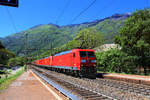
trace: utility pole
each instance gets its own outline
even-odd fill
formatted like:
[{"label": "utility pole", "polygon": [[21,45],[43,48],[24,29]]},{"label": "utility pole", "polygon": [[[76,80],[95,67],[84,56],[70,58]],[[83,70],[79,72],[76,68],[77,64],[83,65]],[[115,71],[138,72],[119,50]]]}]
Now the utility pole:
[{"label": "utility pole", "polygon": [[50,52],[52,57],[53,55],[53,43],[55,40],[55,38],[53,38],[52,37],[51,42],[50,46],[51,45],[50,49],[51,51]]},{"label": "utility pole", "polygon": [[25,33],[25,57],[26,55],[25,59],[26,63],[25,61],[26,65],[25,66],[25,71],[27,71],[28,67],[27,69],[28,57],[28,35],[29,34]]},{"label": "utility pole", "polygon": [[53,56],[52,53],[53,53],[52,50],[53,45],[52,41],[54,40],[51,40],[51,48],[50,46],[51,52],[50,50],[51,56]]}]

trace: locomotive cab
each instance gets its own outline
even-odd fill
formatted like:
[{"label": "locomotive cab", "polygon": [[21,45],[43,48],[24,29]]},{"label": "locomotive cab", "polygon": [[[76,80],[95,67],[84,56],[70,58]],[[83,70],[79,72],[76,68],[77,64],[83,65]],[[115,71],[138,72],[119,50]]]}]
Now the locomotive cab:
[{"label": "locomotive cab", "polygon": [[85,77],[91,77],[96,78],[97,68],[96,56],[95,55],[94,50],[81,50],[80,52],[79,50],[80,60],[80,68],[81,74]]},{"label": "locomotive cab", "polygon": [[81,66],[85,66],[90,67],[96,66],[96,58],[94,52],[90,51],[80,51],[80,57],[81,61],[80,59],[81,65]]}]

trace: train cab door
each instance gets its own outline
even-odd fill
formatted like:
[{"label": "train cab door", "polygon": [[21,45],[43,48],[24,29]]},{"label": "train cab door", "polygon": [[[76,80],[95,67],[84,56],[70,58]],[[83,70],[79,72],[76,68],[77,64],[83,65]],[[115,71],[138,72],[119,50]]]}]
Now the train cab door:
[{"label": "train cab door", "polygon": [[76,58],[75,60],[76,56],[75,53],[73,53],[73,57],[72,62],[73,66],[76,66]]}]

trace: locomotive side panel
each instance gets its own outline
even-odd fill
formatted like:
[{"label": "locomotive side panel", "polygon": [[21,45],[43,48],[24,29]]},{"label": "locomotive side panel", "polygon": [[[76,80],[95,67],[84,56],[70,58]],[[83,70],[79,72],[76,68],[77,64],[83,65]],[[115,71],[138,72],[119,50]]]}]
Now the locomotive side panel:
[{"label": "locomotive side panel", "polygon": [[52,65],[53,67],[62,68],[66,69],[77,70],[76,64],[75,66],[74,64],[73,60],[74,62],[73,53],[71,52],[66,54],[55,56],[54,57],[52,63],[53,61]]}]

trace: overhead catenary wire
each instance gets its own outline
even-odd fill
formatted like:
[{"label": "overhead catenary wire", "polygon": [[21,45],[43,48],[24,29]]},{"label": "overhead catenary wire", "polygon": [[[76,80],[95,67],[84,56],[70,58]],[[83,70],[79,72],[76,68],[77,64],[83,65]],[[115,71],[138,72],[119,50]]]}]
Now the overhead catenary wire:
[{"label": "overhead catenary wire", "polygon": [[79,17],[84,13],[91,7],[95,4],[97,0],[95,0],[91,3],[90,4],[90,5],[79,13],[76,17],[75,16],[71,22],[71,24]]},{"label": "overhead catenary wire", "polygon": [[[91,7],[95,4],[97,0],[95,0],[89,4],[87,8],[84,9],[75,17],[73,19],[70,23],[71,25],[75,20],[79,19],[77,18],[79,17],[84,13]],[[70,32],[71,34],[73,31],[73,27]],[[84,42],[84,41],[83,40],[83,42]],[[81,45],[82,45],[82,44],[81,43]],[[81,46],[80,45],[80,47],[81,47]]]},{"label": "overhead catenary wire", "polygon": [[148,0],[146,0],[146,8],[148,8]]},{"label": "overhead catenary wire", "polygon": [[6,6],[5,9],[6,7],[6,12],[7,12],[10,19],[12,25],[14,29],[15,33],[17,33],[17,29],[15,23],[15,22],[12,15],[11,14],[8,8]]},{"label": "overhead catenary wire", "polygon": [[[106,11],[106,9],[107,9],[112,6],[117,0],[114,1],[114,0],[112,0],[111,2],[105,4],[107,4],[102,7],[98,12],[96,15],[91,18],[97,18],[99,15],[102,14],[104,11]],[[105,9],[105,10],[104,10]]]},{"label": "overhead catenary wire", "polygon": [[[84,9],[75,17],[73,19],[70,23],[71,25],[76,19],[77,21],[78,16],[79,17],[84,13],[91,7],[95,4],[97,0],[95,0],[89,4],[87,8]],[[73,31],[73,27],[70,32],[71,34]]]},{"label": "overhead catenary wire", "polygon": [[[77,15],[71,22],[71,25],[76,19],[77,21],[78,16],[79,17],[84,13],[92,6],[93,6],[96,1],[97,0],[94,0],[91,4]],[[96,14],[96,16],[94,18],[98,16],[102,11],[104,11],[104,9],[106,9],[110,7],[111,6],[113,6],[111,5],[117,1],[118,0],[113,1],[115,0],[112,0],[112,1],[108,3],[105,5],[103,6],[105,7],[101,7],[103,8],[99,10],[100,13]],[[73,31],[73,27],[71,30],[71,34]],[[88,27],[87,25],[86,28]]]},{"label": "overhead catenary wire", "polygon": [[66,4],[59,15],[58,16],[56,20],[56,24],[58,24],[59,21],[64,14],[66,9],[69,5],[71,0],[68,0]]},{"label": "overhead catenary wire", "polygon": [[[56,25],[59,23],[61,18],[64,14],[66,9],[69,5],[71,1],[72,0],[68,0],[65,5],[61,12],[60,13],[56,18]],[[51,52],[50,50],[50,56],[52,53],[53,43],[55,39],[52,39],[51,41],[50,48]]]}]

